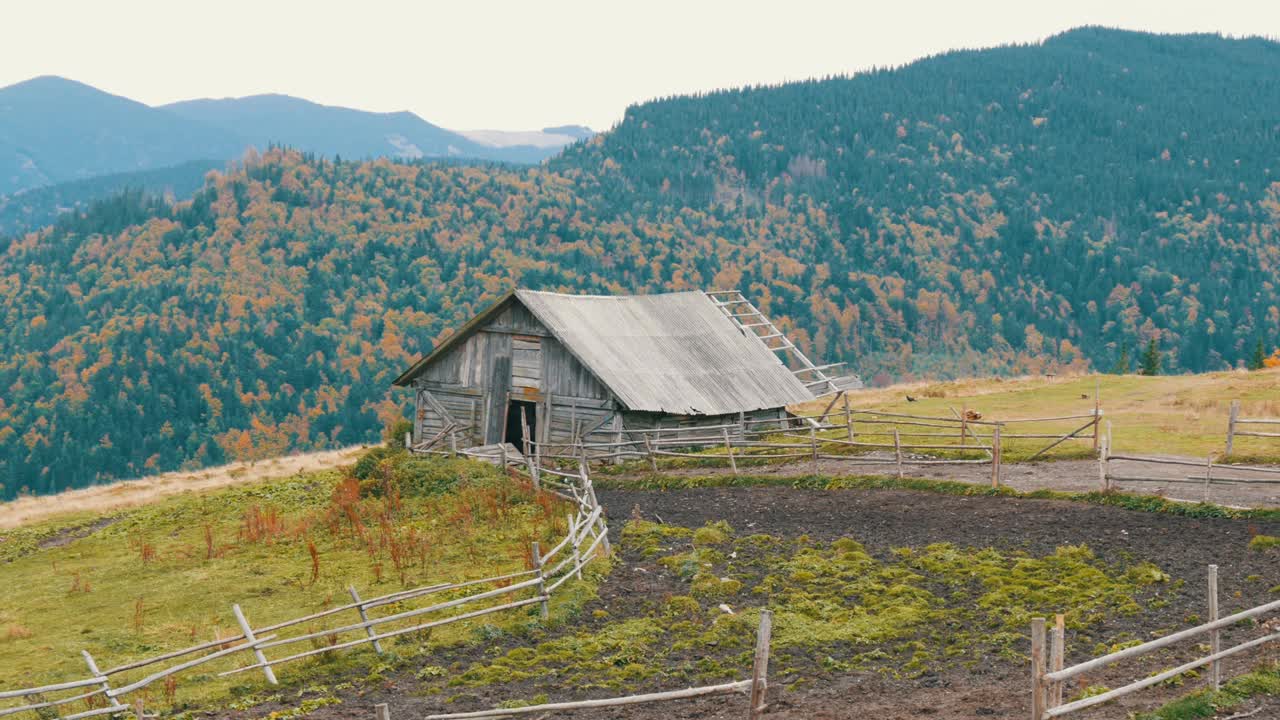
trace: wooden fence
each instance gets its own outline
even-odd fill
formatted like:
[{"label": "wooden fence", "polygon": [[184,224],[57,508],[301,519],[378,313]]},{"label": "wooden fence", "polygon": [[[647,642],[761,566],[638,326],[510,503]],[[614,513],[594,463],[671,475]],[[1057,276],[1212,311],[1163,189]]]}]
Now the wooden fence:
[{"label": "wooden fence", "polygon": [[[1249,437],[1280,438],[1280,432],[1268,432],[1260,430],[1249,430],[1248,426],[1256,425],[1269,426],[1280,426],[1280,419],[1270,418],[1246,418],[1240,417],[1241,400],[1232,400],[1230,407],[1225,451],[1224,456],[1228,457],[1232,455],[1234,450],[1234,442],[1236,437]],[[1245,429],[1240,428],[1245,425]]]},{"label": "wooden fence", "polygon": [[543,717],[552,712],[557,712],[612,707],[745,692],[749,698],[747,717],[751,720],[756,720],[766,710],[767,679],[772,623],[772,612],[766,609],[761,611],[759,626],[757,631],[751,678],[722,684],[676,690],[618,697],[531,705],[512,708],[497,708],[489,710],[429,715],[424,720],[458,720],[502,718],[538,714]]},{"label": "wooden fence", "polygon": [[[219,677],[258,670],[269,684],[277,684],[276,666],[369,644],[376,652],[383,653],[381,641],[499,612],[538,605],[542,619],[548,618],[550,597],[571,578],[581,579],[583,568],[602,552],[610,553],[606,520],[584,466],[580,472],[556,480],[556,493],[575,502],[576,512],[568,514],[568,534],[544,554],[536,541],[531,546],[532,569],[487,578],[419,587],[366,599],[350,586],[351,603],[267,626],[253,627],[238,603],[231,606],[241,633],[103,670],[87,650],[82,652],[89,677],[35,687],[0,691],[0,718],[29,711],[43,717],[82,705],[87,709],[60,716],[64,720],[130,712],[142,718],[141,699],[125,704],[121,699],[177,674],[223,658],[247,657],[249,662],[218,673]],[[316,627],[316,622],[349,613],[354,621],[335,627]],[[141,669],[161,667],[138,679],[121,681]],[[288,628],[302,631],[297,634],[287,633]],[[466,607],[478,603],[475,610]]]},{"label": "wooden fence", "polygon": [[[1265,630],[1263,635],[1224,650],[1220,645],[1220,631],[1242,621],[1280,611],[1280,600],[1248,609],[1226,617],[1218,617],[1217,565],[1210,565],[1208,577],[1208,622],[1176,633],[1073,665],[1064,667],[1065,637],[1063,615],[1058,615],[1046,649],[1046,622],[1044,618],[1034,618],[1031,625],[1031,652],[1032,720],[1047,720],[1081,711],[1158,684],[1205,666],[1209,667],[1208,682],[1213,689],[1219,689],[1221,681],[1221,660],[1280,640],[1280,632]],[[1065,703],[1062,695],[1068,681],[1120,661],[1145,655],[1180,642],[1206,635],[1209,641],[1209,654],[1111,690]]]},{"label": "wooden fence", "polygon": [[[1222,463],[1209,454],[1203,461],[1172,457],[1160,457],[1113,453],[1111,449],[1111,429],[1109,425],[1101,441],[1099,456],[1099,478],[1102,490],[1107,491],[1114,489],[1116,483],[1123,482],[1200,485],[1203,489],[1202,501],[1210,501],[1212,485],[1255,485],[1280,484],[1280,468]],[[1198,472],[1178,475],[1158,475],[1152,467],[1182,467],[1193,468]],[[1130,465],[1117,467],[1114,463],[1126,463]]]},{"label": "wooden fence", "polygon": [[[784,419],[746,420],[716,425],[624,430],[625,438],[614,442],[545,443],[529,442],[524,452],[532,475],[566,461],[571,463],[646,461],[656,473],[662,460],[681,459],[718,463],[738,475],[741,465],[781,461],[834,460],[853,466],[894,466],[898,477],[904,477],[906,466],[990,464],[993,485],[999,486],[1004,441],[1011,440],[1050,440],[1029,457],[1035,460],[1066,441],[1083,441],[1097,448],[1101,411],[1053,417],[983,420],[952,409],[952,417],[851,409],[846,398],[841,410],[832,410],[843,395],[837,395],[822,413],[790,416]],[[1019,431],[1016,425],[1070,422],[1069,431]]]}]

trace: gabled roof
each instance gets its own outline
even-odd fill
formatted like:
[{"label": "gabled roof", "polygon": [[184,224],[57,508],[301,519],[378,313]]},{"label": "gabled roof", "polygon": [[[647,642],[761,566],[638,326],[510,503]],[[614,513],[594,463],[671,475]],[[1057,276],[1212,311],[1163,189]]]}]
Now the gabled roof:
[{"label": "gabled roof", "polygon": [[479,315],[394,382],[404,386],[449,347],[476,330],[512,300],[522,303],[566,349],[614,393],[623,406],[635,411],[713,415],[780,407],[813,399],[813,395],[757,336],[741,329],[702,292],[694,291],[640,296],[585,296],[518,290]]}]

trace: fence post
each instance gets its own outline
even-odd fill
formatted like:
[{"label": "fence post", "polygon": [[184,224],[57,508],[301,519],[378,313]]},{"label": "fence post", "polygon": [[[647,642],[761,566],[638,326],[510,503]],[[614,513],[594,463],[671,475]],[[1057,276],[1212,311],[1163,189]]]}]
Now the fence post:
[{"label": "fence post", "polygon": [[405,432],[405,446],[406,450],[412,450],[412,432]]},{"label": "fence post", "polygon": [[[369,619],[366,610],[358,593],[353,585],[348,588],[349,592],[363,623],[368,623]],[[372,644],[375,650],[379,654],[383,654],[383,649],[379,641],[376,637],[377,633],[375,629],[371,626],[365,625],[366,634],[372,639]]]},{"label": "fence post", "polygon": [[1031,667],[1032,689],[1032,720],[1043,720],[1045,709],[1044,675],[1045,671],[1045,648],[1046,622],[1044,618],[1033,618],[1031,628]]},{"label": "fence post", "polygon": [[771,636],[772,614],[770,610],[764,608],[761,612],[754,657],[750,696],[749,720],[756,720],[766,710],[767,688],[767,677]]},{"label": "fence post", "polygon": [[997,425],[993,428],[992,443],[992,488],[1000,488],[1001,462],[1001,426]]},{"label": "fence post", "polygon": [[387,703],[375,704],[375,720],[390,720],[389,708]]},{"label": "fence post", "polygon": [[847,392],[844,396],[844,408],[845,422],[847,433],[847,440],[851,442],[854,440],[855,435],[853,427],[852,416]]},{"label": "fence post", "polygon": [[897,474],[897,480],[904,480],[902,448],[901,447],[899,430],[895,426],[893,433]]},{"label": "fence post", "polygon": [[507,471],[508,457],[506,448],[507,444],[505,440],[499,443],[501,467],[503,475],[505,476]]},{"label": "fence post", "polygon": [[[110,694],[111,690],[108,680],[104,680],[100,685],[102,691],[113,707],[123,710],[126,706],[121,703],[118,698]],[[88,650],[82,650],[82,655],[93,677],[103,676],[94,659]]]},{"label": "fence post", "polygon": [[810,439],[813,467],[814,471],[817,472],[818,468],[818,445],[816,435],[816,428],[810,426]]},{"label": "fence post", "polygon": [[722,432],[725,446],[730,466],[734,475],[737,476],[738,472],[727,428],[722,428]]},{"label": "fence post", "polygon": [[959,444],[962,448],[966,446],[967,423],[966,415],[967,409],[963,404],[960,415],[960,431]]},{"label": "fence post", "polygon": [[1110,481],[1108,473],[1109,450],[1109,442],[1108,437],[1104,437],[1099,448],[1098,465],[1099,481],[1103,492],[1108,492],[1110,489]]},{"label": "fence post", "polygon": [[450,449],[452,457],[456,458],[458,455],[457,438],[455,432],[451,431],[449,434],[450,444]]},{"label": "fence post", "polygon": [[[1052,632],[1051,639],[1050,668],[1054,673],[1064,668],[1065,642],[1065,615],[1059,612],[1055,618],[1055,625]],[[1052,708],[1062,704],[1064,682],[1054,682],[1052,687],[1048,703],[1048,707]]]},{"label": "fence post", "polygon": [[246,642],[250,643],[253,652],[259,664],[263,665],[262,669],[265,677],[270,684],[274,685],[279,684],[272,668],[268,663],[267,659],[263,651],[256,646],[256,639],[251,627],[238,604],[233,604],[232,609],[235,617],[242,630]]},{"label": "fence post", "polygon": [[656,473],[658,470],[656,459],[651,441],[650,440],[646,432],[643,436],[645,448],[651,467],[652,471]]},{"label": "fence post", "polygon": [[1228,427],[1225,452],[1223,457],[1229,457],[1233,451],[1233,446],[1234,436],[1240,408],[1240,400],[1233,400],[1230,406]]},{"label": "fence post", "polygon": [[573,556],[573,563],[578,581],[582,579],[580,543],[581,545],[581,540],[577,523],[574,514],[570,513],[567,517]]},{"label": "fence post", "polygon": [[[1208,607],[1209,623],[1218,620],[1218,567],[1215,563],[1208,566]],[[1221,671],[1221,665],[1220,660],[1213,660],[1210,666],[1210,677],[1212,688],[1216,691],[1220,689]],[[1220,650],[1220,631],[1216,629],[1210,632],[1210,654],[1217,654]]]},{"label": "fence post", "polygon": [[541,598],[540,608],[541,618],[544,622],[549,619],[549,598],[547,594],[544,570],[544,562],[540,552],[540,542],[534,541],[531,545],[533,561],[537,572],[538,586],[538,591]]},{"label": "fence post", "polygon": [[1100,432],[1099,425],[1101,421],[1100,396],[1100,379],[1095,374],[1095,397],[1093,439],[1093,449],[1096,454],[1099,448]]}]

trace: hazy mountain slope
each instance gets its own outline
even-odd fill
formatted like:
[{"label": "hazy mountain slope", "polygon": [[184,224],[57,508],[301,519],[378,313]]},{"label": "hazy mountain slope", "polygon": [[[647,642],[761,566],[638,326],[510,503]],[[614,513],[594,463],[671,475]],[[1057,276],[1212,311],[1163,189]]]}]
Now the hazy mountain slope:
[{"label": "hazy mountain slope", "polygon": [[94,202],[131,188],[150,194],[181,200],[189,199],[204,183],[204,176],[209,170],[223,167],[227,162],[219,160],[194,160],[182,164],[157,169],[104,175],[25,190],[12,195],[0,196],[0,237],[15,236],[42,228],[73,212],[83,212]]},{"label": "hazy mountain slope", "polygon": [[0,196],[24,189],[98,175],[164,167],[202,158],[231,158],[244,148],[236,134],[192,122],[164,111],[63,78],[44,76],[0,89]]},{"label": "hazy mountain slope", "polygon": [[1109,369],[1155,339],[1166,371],[1220,369],[1280,343],[1280,91],[1280,45],[1268,41],[1158,36],[1085,29],[1033,46],[949,54],[893,71],[648,103],[630,108],[623,123],[539,168],[323,160],[294,151],[273,150],[214,180],[190,202],[170,209],[130,195],[0,249],[0,484],[44,491],[176,467],[371,439],[407,398],[389,390],[390,380],[436,339],[511,286],[609,293],[735,286],[747,291],[798,342],[824,361],[845,360],[865,377],[1044,372],[1087,367]]},{"label": "hazy mountain slope", "polygon": [[162,106],[179,116],[239,133],[261,148],[272,142],[319,154],[357,159],[380,157],[404,159],[440,158],[470,158],[521,162],[540,161],[555,151],[536,147],[523,147],[518,143],[510,148],[476,142],[462,134],[436,126],[409,112],[377,113],[324,105],[285,95],[272,94],[237,98],[192,100]]}]

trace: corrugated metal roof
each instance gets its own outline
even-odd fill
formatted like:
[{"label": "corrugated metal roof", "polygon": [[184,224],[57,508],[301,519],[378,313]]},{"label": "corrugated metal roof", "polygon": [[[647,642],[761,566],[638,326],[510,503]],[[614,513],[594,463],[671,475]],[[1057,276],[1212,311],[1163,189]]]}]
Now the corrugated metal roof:
[{"label": "corrugated metal roof", "polygon": [[585,296],[518,290],[516,296],[550,331],[631,410],[686,414],[723,414],[779,407],[813,399],[813,395],[760,339],[736,326],[704,293],[696,291],[640,296]]}]

